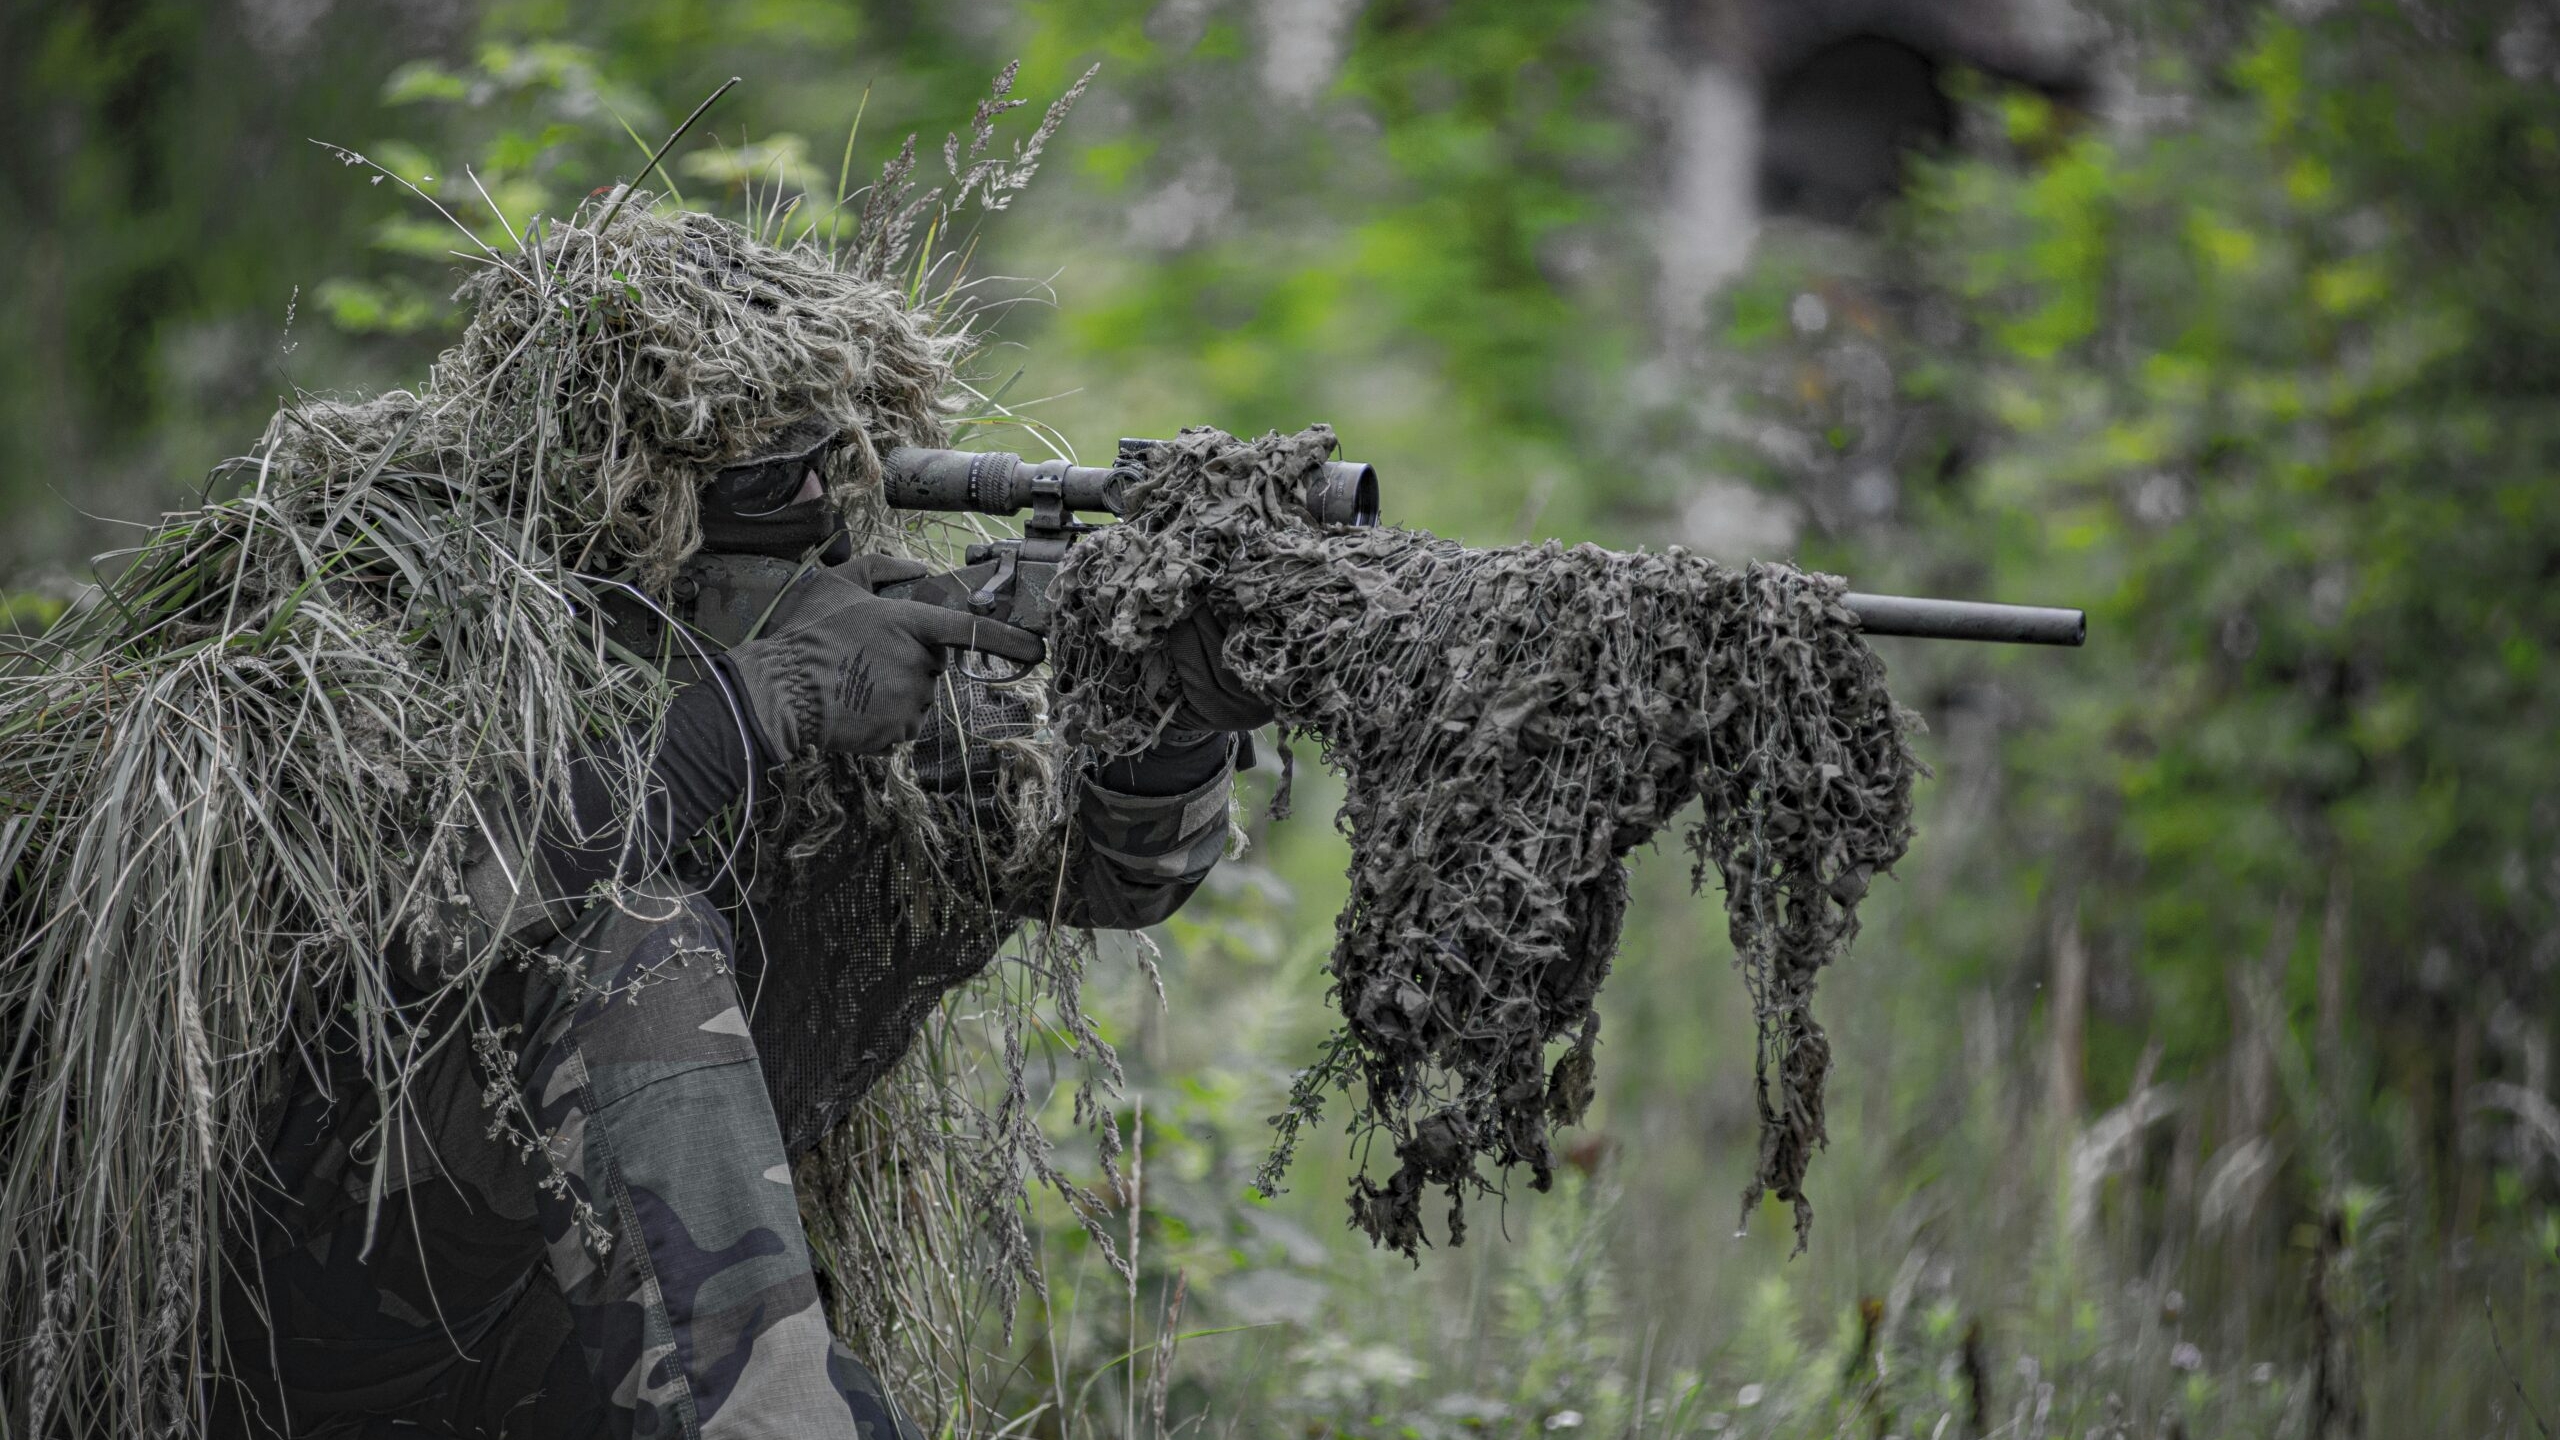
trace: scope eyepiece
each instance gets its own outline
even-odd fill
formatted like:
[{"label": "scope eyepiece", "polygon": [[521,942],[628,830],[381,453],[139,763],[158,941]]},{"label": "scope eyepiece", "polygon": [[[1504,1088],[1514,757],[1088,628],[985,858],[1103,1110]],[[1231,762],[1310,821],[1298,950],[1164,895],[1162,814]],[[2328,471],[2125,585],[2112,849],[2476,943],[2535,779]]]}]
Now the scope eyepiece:
[{"label": "scope eyepiece", "polygon": [[1327,461],[1310,481],[1306,497],[1308,507],[1321,522],[1359,527],[1374,527],[1380,519],[1380,483],[1373,466],[1363,462]]}]

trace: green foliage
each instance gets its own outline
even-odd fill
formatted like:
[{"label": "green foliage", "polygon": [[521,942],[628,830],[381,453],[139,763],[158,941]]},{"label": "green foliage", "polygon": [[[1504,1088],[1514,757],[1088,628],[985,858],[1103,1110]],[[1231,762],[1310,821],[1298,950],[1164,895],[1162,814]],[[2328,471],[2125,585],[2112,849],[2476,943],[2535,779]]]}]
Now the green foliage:
[{"label": "green foliage", "polygon": [[[2020,844],[2072,853],[2085,916],[2120,935],[2143,975],[2205,991],[2236,955],[2261,951],[2284,912],[2351,885],[2344,922],[2383,1033],[2429,1002],[2550,1014],[2548,967],[2519,961],[2518,940],[2550,930],[2556,816],[2521,800],[2560,780],[2546,736],[2560,716],[2560,686],[2534,638],[2560,632],[2549,567],[2560,543],[2560,421],[2547,402],[2560,300],[2543,238],[2560,215],[2560,98],[2402,34],[2394,45],[2341,23],[2308,31],[2270,22],[2228,71],[2234,93],[2176,131],[2131,141],[2082,133],[2021,166],[1969,161],[1934,171],[1909,217],[1917,277],[1965,317],[1964,339],[1910,358],[1910,386],[1960,417],[1974,469],[1930,523],[1991,540],[1951,555],[2002,594],[2085,597],[2107,663],[2056,668],[2045,740],[2017,754],[2020,782],[2089,796],[2063,826],[2017,828]],[[2006,104],[2009,135],[2031,140],[2058,123],[2039,103]],[[2417,961],[2433,948],[2452,966],[2429,985]]]},{"label": "green foliage", "polygon": [[[315,293],[334,323],[348,332],[401,334],[457,330],[463,317],[444,300],[462,229],[493,250],[509,248],[538,215],[563,215],[598,178],[638,166],[668,121],[645,95],[607,83],[590,48],[556,41],[520,45],[495,40],[480,46],[468,65],[449,68],[427,59],[402,63],[383,83],[384,120],[409,132],[438,134],[442,159],[408,138],[385,138],[363,150],[364,157],[410,191],[375,222],[370,239],[374,250],[414,262],[326,280]],[[420,111],[447,112],[426,124],[419,125]],[[368,184],[384,189],[385,176],[369,175]]]},{"label": "green foliage", "polygon": [[0,19],[0,128],[11,138],[0,163],[0,248],[11,256],[13,282],[0,289],[0,508],[0,566],[51,566],[104,547],[102,526],[82,523],[60,497],[94,513],[146,516],[168,502],[173,482],[195,477],[257,433],[281,388],[311,375],[336,385],[368,378],[361,358],[296,309],[297,294],[342,263],[355,192],[289,178],[324,158],[303,141],[371,120],[378,76],[398,51],[424,43],[432,21],[408,8],[366,16],[349,7],[301,7],[246,24],[230,13],[170,0],[10,7]]},{"label": "green foliage", "polygon": [[[995,1368],[1035,1434],[1115,1433],[1153,1407],[1208,1434],[1930,1434],[2005,1433],[2303,1434],[2312,1404],[2315,1322],[2344,1328],[2373,1433],[2523,1433],[2515,1387],[2560,1415],[2539,1359],[2560,1332],[2560,1159],[2538,1128],[2550,1102],[2560,731],[2560,409],[2560,105],[2548,78],[2515,78],[2503,10],[2351,4],[2308,22],[2249,8],[2128,7],[2117,17],[2140,125],[1975,82],[1965,138],[1872,238],[1774,224],[1688,355],[1651,307],[1651,196],[1662,144],[1613,6],[1367,4],[1302,73],[1273,73],[1270,6],[1067,0],[1010,10],[788,0],[496,0],[460,35],[421,39],[347,6],[318,65],[268,85],[213,84],[255,60],[183,6],[12,18],[12,131],[72,137],[16,159],[26,283],[0,301],[0,439],[13,528],[48,476],[138,474],[162,488],[244,441],[287,382],[332,388],[415,377],[448,325],[452,232],[304,139],[350,144],[490,234],[628,177],[677,117],[731,74],[747,76],[667,169],[697,203],[834,195],[850,128],[857,178],[911,130],[943,134],[1008,57],[1033,96],[1106,65],[1038,192],[981,237],[971,274],[1027,277],[982,379],[1087,453],[1194,422],[1245,432],[1327,419],[1387,477],[1390,517],[1482,544],[1535,536],[1662,544],[1704,478],[1758,480],[1816,560],[1869,588],[2088,605],[2092,647],[2068,656],[1889,648],[1898,691],[1937,731],[1920,841],[1820,1004],[1840,1057],[1813,1253],[1788,1265],[1776,1214],[1732,1240],[1728,1208],[1749,1167],[1747,1014],[1715,918],[1672,865],[1644,862],[1606,1013],[1589,1165],[1415,1267],[1368,1253],[1342,1228],[1340,1137],[1312,1139],[1279,1199],[1248,1193],[1272,1112],[1328,1027],[1320,967],[1343,886],[1328,783],[1304,767],[1296,809],[1160,936],[1163,987],[1106,965],[1093,1001],[1145,1101],[1149,1140],[1134,1291],[1063,1213],[1040,1212],[1051,1282]],[[2086,1025],[2073,1029],[2053,979],[2084,960]],[[59,551],[29,526],[18,558]]]},{"label": "green foliage", "polygon": [[[2062,964],[2037,925],[2095,958],[2086,1083],[2099,1096],[2177,1084],[2177,1117],[2127,1155],[2156,1177],[2110,1198],[2140,1241],[2114,1261],[2179,1280],[2231,1338],[2261,1346],[2300,1327],[2309,1245],[2268,1243],[2337,1210],[2363,1243],[2332,1299],[2373,1336],[2360,1364],[2389,1371],[2486,1277],[2448,1278],[2440,1246],[2478,1244],[2522,1260],[2560,1185],[2547,1144],[2492,1096],[2547,1067],[2560,815],[2550,807],[2560,695],[2539,638],[2559,633],[2560,425],[2548,403],[2560,306],[2546,238],[2560,219],[2560,95],[2386,9],[2359,7],[2311,25],[2261,17],[2234,54],[2205,58],[2183,119],[2147,130],[2104,127],[2033,95],[1981,95],[1974,154],[1928,167],[1886,246],[1860,272],[1762,275],[1757,286],[1887,294],[1916,322],[1857,341],[1779,328],[1769,288],[1741,287],[1725,331],[1812,380],[1761,390],[1756,415],[1819,435],[1853,362],[1890,363],[1906,450],[1949,457],[1935,475],[1902,474],[1889,515],[1832,526],[1823,547],[1876,586],[2087,604],[2093,649],[2069,660],[1915,655],[1905,685],[1958,698],[1953,721],[1998,747],[1984,782],[2013,797],[1976,828],[1922,832],[1948,874],[1932,897],[2017,918],[1994,932],[1912,914],[1888,940],[1951,972],[1983,943]],[[2430,1369],[2431,1400],[2377,1386],[2376,1417],[2466,1404],[2485,1426],[2499,1376]],[[2548,1325],[2549,1266],[2528,1261],[2495,1307]],[[2188,1403],[2228,1413],[2235,1391],[2196,1383]],[[1780,472],[1807,488],[1837,482],[1820,459]]]}]

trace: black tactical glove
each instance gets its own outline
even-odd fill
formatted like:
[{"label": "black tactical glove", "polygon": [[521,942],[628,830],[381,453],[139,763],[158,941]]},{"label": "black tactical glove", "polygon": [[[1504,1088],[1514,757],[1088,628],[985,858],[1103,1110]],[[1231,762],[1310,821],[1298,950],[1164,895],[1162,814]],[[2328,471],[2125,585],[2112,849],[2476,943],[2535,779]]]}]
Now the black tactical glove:
[{"label": "black tactical glove", "polygon": [[[1227,627],[1205,604],[1193,610],[1165,633],[1164,655],[1179,689],[1165,726],[1147,751],[1106,761],[1095,776],[1103,787],[1127,795],[1166,796],[1187,793],[1224,772],[1236,759],[1239,735],[1276,719],[1274,708],[1246,685],[1222,659]],[[1244,759],[1238,768],[1251,768],[1250,741],[1245,739]]]},{"label": "black tactical glove", "polygon": [[1174,726],[1191,731],[1247,731],[1272,722],[1276,713],[1269,702],[1248,688],[1221,657],[1228,630],[1224,624],[1206,604],[1196,608],[1165,633],[1165,655],[1182,692],[1170,718]]},{"label": "black tactical glove", "polygon": [[928,566],[893,557],[865,556],[803,576],[781,595],[760,637],[735,647],[723,658],[740,684],[769,760],[781,761],[811,750],[866,756],[914,738],[925,720],[950,649],[975,649],[1022,664],[1038,663],[1046,653],[1038,636],[1015,627],[921,602],[876,596],[875,587],[928,574]]}]

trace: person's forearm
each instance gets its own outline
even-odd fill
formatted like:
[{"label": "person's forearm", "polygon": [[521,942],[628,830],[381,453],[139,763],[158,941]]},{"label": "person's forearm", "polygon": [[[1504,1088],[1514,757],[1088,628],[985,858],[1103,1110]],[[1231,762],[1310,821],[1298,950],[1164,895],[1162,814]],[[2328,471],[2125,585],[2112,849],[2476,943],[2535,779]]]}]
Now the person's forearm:
[{"label": "person's forearm", "polygon": [[1183,905],[1224,853],[1235,738],[1223,731],[1174,737],[1143,755],[1106,762],[1086,777],[1078,806],[1075,862],[1067,893],[1056,898],[1062,923],[1133,929],[1160,922]]}]

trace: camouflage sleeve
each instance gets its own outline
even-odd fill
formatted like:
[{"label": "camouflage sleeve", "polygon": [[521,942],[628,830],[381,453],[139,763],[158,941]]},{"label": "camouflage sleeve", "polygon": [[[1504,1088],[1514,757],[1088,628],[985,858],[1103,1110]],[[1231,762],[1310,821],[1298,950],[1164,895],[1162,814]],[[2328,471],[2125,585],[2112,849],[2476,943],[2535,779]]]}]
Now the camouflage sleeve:
[{"label": "camouflage sleeve", "polygon": [[1082,903],[1082,923],[1111,928],[1137,928],[1159,922],[1179,909],[1223,854],[1228,824],[1230,769],[1223,759],[1206,780],[1176,795],[1143,795],[1112,788],[1101,774],[1087,775],[1077,814],[1080,845],[1072,883]]},{"label": "camouflage sleeve", "polygon": [[[1100,765],[1080,778],[1062,887],[1053,867],[1025,877],[1019,891],[1004,902],[1012,917],[1105,928],[1139,928],[1163,920],[1182,905],[1223,854],[1235,741],[1225,733],[1170,737],[1153,751]],[[968,679],[938,708],[915,744],[918,781],[929,791],[972,806],[978,824],[999,828],[1005,823],[995,804],[996,744],[1031,733],[1033,720],[1021,697]]]}]

